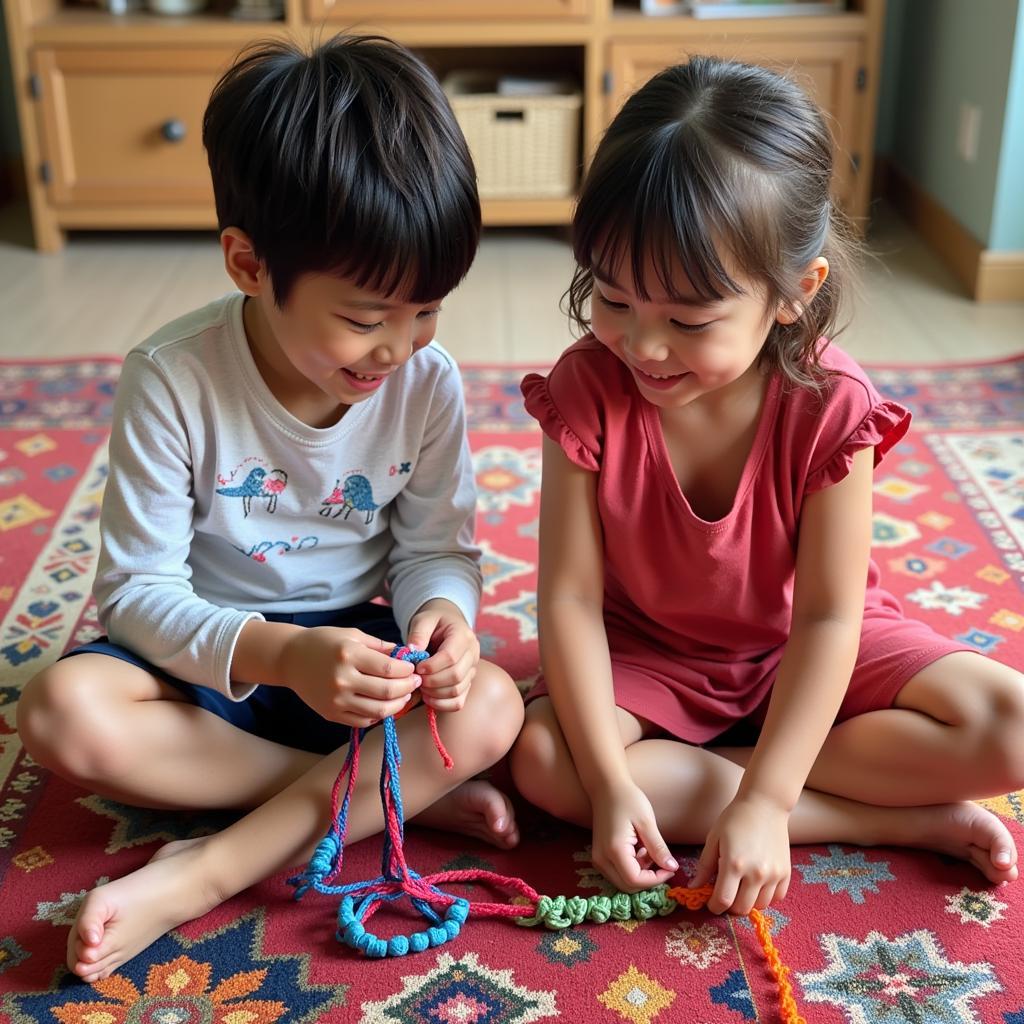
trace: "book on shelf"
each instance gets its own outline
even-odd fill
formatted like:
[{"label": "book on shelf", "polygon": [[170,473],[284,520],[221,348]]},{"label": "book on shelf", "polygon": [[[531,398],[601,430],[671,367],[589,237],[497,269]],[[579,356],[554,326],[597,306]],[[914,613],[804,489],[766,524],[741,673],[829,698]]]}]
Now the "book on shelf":
[{"label": "book on shelf", "polygon": [[655,15],[686,14],[699,19],[754,17],[772,17],[832,14],[843,11],[846,7],[846,0],[641,0],[641,10],[644,14]]},{"label": "book on shelf", "polygon": [[696,18],[763,17],[798,16],[824,14],[832,14],[845,10],[845,0],[687,0],[687,13]]}]

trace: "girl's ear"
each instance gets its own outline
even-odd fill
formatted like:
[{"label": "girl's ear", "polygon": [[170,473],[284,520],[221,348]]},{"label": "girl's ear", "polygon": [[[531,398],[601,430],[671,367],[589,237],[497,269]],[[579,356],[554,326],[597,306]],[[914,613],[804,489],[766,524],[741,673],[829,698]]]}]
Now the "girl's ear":
[{"label": "girl's ear", "polygon": [[251,297],[258,295],[266,287],[267,279],[262,263],[257,259],[250,237],[243,231],[235,227],[228,227],[221,232],[220,241],[225,263],[226,271],[240,291]]},{"label": "girl's ear", "polygon": [[826,279],[829,272],[829,265],[826,257],[820,256],[810,262],[804,270],[799,283],[800,298],[793,302],[784,302],[780,304],[775,318],[779,323],[789,325],[799,319]]}]

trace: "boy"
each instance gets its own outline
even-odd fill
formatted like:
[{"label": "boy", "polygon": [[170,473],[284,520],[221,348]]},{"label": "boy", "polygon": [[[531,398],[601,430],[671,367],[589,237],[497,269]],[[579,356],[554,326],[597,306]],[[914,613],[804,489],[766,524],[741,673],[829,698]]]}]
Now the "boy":
[{"label": "boy", "polygon": [[[471,627],[480,597],[479,553],[472,542],[475,496],[458,371],[433,338],[440,300],[463,278],[475,255],[481,222],[472,161],[449,106],[433,76],[411,53],[383,38],[338,37],[307,55],[287,42],[260,45],[243,53],[214,89],[203,121],[226,269],[239,291],[169,324],[127,356],[116,402],[95,594],[108,638],[82,647],[33,679],[19,705],[19,731],[33,758],[73,781],[125,803],[174,808],[256,808],[218,836],[164,846],[144,868],[88,893],[69,936],[68,967],[88,982],[101,980],[164,933],[270,874],[306,858],[327,826],[330,791],[352,728],[366,727],[413,705],[415,693],[440,713],[439,731],[457,766],[446,773],[432,743],[424,707],[415,708],[398,723],[405,761],[403,799],[409,816],[512,846],[518,838],[508,800],[487,783],[468,780],[507,752],[522,722],[522,703],[508,674],[483,661]],[[349,817],[351,842],[383,828],[374,772],[363,772]],[[432,652],[417,668],[387,656],[402,638]],[[364,740],[369,764],[382,753],[380,729]],[[369,602],[387,590],[393,609]]]}]

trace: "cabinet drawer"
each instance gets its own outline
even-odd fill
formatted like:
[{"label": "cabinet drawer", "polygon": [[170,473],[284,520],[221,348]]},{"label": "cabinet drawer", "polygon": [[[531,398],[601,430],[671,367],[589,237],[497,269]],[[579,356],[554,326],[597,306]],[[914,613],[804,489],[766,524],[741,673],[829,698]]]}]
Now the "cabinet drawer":
[{"label": "cabinet drawer", "polygon": [[351,22],[355,18],[382,22],[399,20],[414,21],[520,21],[524,19],[571,18],[583,17],[589,13],[591,0],[517,0],[515,4],[485,0],[390,0],[384,3],[379,0],[306,0],[307,15],[314,22],[324,18]]},{"label": "cabinet drawer", "polygon": [[686,60],[688,55],[705,54],[766,66],[793,76],[827,113],[837,148],[834,194],[842,204],[849,206],[853,199],[856,180],[855,162],[850,150],[858,138],[858,73],[862,63],[862,45],[859,39],[826,38],[789,40],[731,37],[727,38],[686,40],[685,45],[660,42],[633,42],[610,45],[614,88],[609,98],[608,119],[612,118],[627,97],[663,68]]},{"label": "cabinet drawer", "polygon": [[212,203],[212,189],[201,137],[203,113],[214,83],[231,62],[233,50],[108,49],[41,49],[34,53],[34,66],[42,85],[40,113],[45,157],[49,164],[49,198],[57,206]]}]

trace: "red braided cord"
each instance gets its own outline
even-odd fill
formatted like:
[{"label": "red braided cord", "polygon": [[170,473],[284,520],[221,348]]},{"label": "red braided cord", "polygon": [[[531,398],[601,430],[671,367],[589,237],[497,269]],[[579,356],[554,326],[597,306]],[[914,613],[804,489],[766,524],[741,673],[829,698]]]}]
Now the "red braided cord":
[{"label": "red braided cord", "polygon": [[428,722],[432,738],[439,753],[446,769],[450,771],[454,768],[454,762],[445,747],[440,737],[437,724],[436,710],[432,707],[428,707],[427,712]]}]

